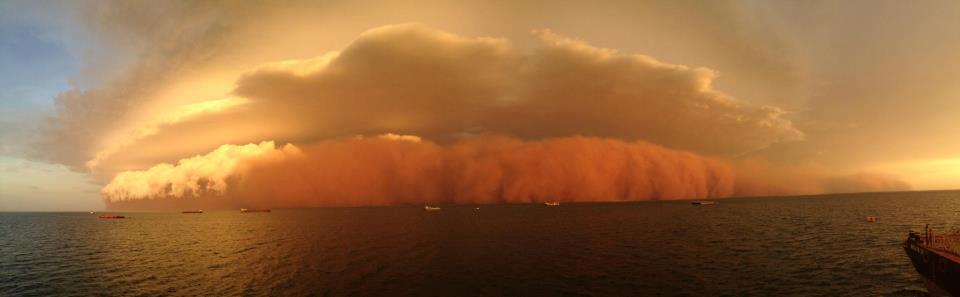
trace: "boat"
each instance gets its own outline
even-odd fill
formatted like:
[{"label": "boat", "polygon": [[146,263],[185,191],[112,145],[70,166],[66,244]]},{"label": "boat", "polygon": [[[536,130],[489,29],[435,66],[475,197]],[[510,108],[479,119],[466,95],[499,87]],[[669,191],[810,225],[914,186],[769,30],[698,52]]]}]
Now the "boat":
[{"label": "boat", "polygon": [[440,207],[428,206],[424,206],[424,210],[427,211],[436,211],[441,209]]},{"label": "boat", "polygon": [[268,213],[272,211],[269,209],[252,209],[242,208],[239,210],[243,213],[253,213],[264,212]]},{"label": "boat", "polygon": [[935,234],[928,224],[922,233],[911,230],[904,244],[904,249],[912,264],[923,280],[932,296],[960,296],[960,231],[942,234]]},{"label": "boat", "polygon": [[694,205],[713,205],[717,203],[718,202],[712,201],[692,201],[691,204]]},{"label": "boat", "polygon": [[547,206],[559,206],[560,204],[559,202],[553,201],[549,201],[542,203]]},{"label": "boat", "polygon": [[120,215],[104,215],[102,216],[98,216],[98,218],[105,219],[124,219],[127,217]]},{"label": "boat", "polygon": [[184,214],[201,214],[205,212],[202,210],[186,210],[181,212]]},{"label": "boat", "polygon": [[866,219],[867,222],[872,222],[870,223],[878,222],[878,218],[875,216],[867,216]]}]

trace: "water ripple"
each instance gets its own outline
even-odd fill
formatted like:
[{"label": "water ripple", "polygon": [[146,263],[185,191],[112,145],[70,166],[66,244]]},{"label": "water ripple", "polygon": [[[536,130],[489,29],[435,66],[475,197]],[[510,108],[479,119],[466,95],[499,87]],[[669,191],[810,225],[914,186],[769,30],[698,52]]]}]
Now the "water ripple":
[{"label": "water ripple", "polygon": [[[61,213],[0,213],[0,296],[312,295],[465,296],[513,295],[622,296],[925,296],[925,289],[899,246],[908,230],[930,223],[939,228],[960,227],[955,220],[960,203],[957,192],[928,192],[761,199],[732,199],[713,206],[695,207],[683,202],[568,204],[556,208],[537,205],[484,206],[479,212],[470,207],[444,207],[443,211],[429,213],[413,207],[283,210],[267,214],[242,214],[235,212],[209,212],[198,216],[166,213],[128,213],[129,220],[101,220],[87,214]],[[881,217],[877,224],[862,221],[868,215]]]}]

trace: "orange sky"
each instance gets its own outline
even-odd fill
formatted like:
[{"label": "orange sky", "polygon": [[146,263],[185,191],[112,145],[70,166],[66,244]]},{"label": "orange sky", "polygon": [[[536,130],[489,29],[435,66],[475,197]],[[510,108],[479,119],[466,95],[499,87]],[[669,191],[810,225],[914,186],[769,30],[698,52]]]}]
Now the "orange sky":
[{"label": "orange sky", "polygon": [[[175,171],[178,160],[208,154],[221,147],[267,141],[307,148],[319,142],[390,133],[416,136],[427,144],[446,148],[491,135],[530,143],[581,136],[631,143],[640,142],[721,162],[736,172],[737,185],[774,189],[778,195],[844,191],[957,188],[959,139],[955,137],[960,106],[953,80],[960,67],[952,56],[960,45],[958,8],[951,2],[921,7],[881,1],[868,4],[821,2],[800,3],[647,1],[596,4],[543,2],[467,4],[437,1],[398,4],[357,1],[320,4],[296,1],[285,4],[99,1],[87,3],[38,4],[27,2],[8,2],[6,11],[23,12],[8,21],[19,26],[39,26],[77,62],[65,76],[70,86],[50,97],[50,109],[2,127],[4,166],[17,169],[16,162],[62,166],[81,183],[103,188],[122,172],[141,172],[167,162]],[[39,181],[9,179],[3,186],[3,207],[29,209],[31,195],[27,187],[45,188],[58,181],[36,172]],[[31,109],[12,103],[3,105],[3,114],[30,114]],[[184,181],[148,179],[158,184]]]}]

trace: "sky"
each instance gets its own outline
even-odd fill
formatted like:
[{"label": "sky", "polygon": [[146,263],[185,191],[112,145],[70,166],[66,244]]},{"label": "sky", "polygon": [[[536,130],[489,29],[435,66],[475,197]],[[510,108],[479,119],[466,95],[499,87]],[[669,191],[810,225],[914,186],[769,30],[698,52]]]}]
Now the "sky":
[{"label": "sky", "polygon": [[0,211],[93,210],[130,207],[184,207],[184,201],[198,201],[197,206],[239,206],[292,207],[452,203],[678,199],[870,191],[960,189],[960,91],[954,82],[960,73],[959,3],[948,1],[818,1],[786,2],[758,1],[488,2],[422,1],[402,2],[347,1],[233,2],[193,1],[4,1],[0,1]]}]

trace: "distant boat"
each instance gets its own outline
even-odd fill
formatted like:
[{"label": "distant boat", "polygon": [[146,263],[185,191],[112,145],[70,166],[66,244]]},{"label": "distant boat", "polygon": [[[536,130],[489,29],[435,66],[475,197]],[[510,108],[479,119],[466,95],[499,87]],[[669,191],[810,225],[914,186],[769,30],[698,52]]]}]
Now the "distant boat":
[{"label": "distant boat", "polygon": [[878,220],[879,219],[875,216],[867,216],[866,219],[867,222],[877,222]]},{"label": "distant boat", "polygon": [[181,212],[184,214],[201,214],[205,212],[202,210],[186,210]]},{"label": "distant boat", "polygon": [[127,217],[120,215],[116,215],[114,216],[98,216],[98,218],[105,219],[124,219]]},{"label": "distant boat", "polygon": [[272,211],[269,209],[252,209],[242,208],[239,210],[243,213],[260,212],[266,212],[268,213]]},{"label": "distant boat", "polygon": [[559,202],[553,201],[549,201],[542,203],[547,206],[559,206],[560,204]]},{"label": "distant boat", "polygon": [[713,205],[718,203],[714,201],[713,201],[692,201],[691,204],[694,205]]},{"label": "distant boat", "polygon": [[426,206],[424,206],[424,210],[427,211],[437,211],[441,209],[440,207]]}]

